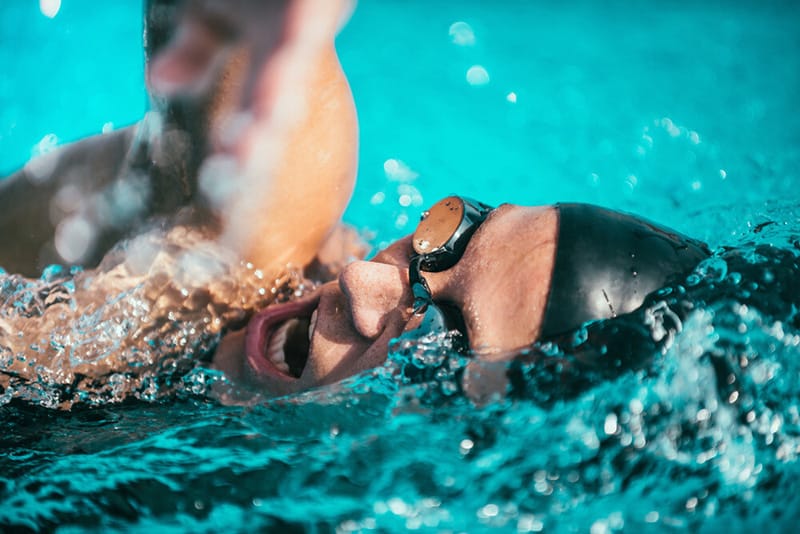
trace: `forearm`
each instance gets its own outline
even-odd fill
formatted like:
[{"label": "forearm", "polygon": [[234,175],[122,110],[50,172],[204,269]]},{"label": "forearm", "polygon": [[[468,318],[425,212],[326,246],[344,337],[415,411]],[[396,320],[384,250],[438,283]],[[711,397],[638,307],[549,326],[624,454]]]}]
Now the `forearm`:
[{"label": "forearm", "polygon": [[[248,110],[251,121],[243,131],[232,151],[239,173],[234,195],[219,205],[224,226],[223,241],[249,260],[266,269],[279,269],[288,263],[305,265],[312,260],[339,220],[350,198],[355,181],[358,145],[358,125],[352,93],[334,48],[334,38],[343,14],[343,2],[326,0],[294,0],[290,5],[283,40],[265,57],[254,54],[251,92],[253,101]],[[258,46],[258,34],[250,35],[254,47]]]}]

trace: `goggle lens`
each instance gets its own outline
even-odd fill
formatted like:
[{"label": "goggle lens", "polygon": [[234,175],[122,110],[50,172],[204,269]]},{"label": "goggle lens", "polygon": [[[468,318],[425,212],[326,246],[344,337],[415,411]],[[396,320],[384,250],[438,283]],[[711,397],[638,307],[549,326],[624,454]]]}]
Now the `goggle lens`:
[{"label": "goggle lens", "polygon": [[429,254],[445,247],[451,240],[464,219],[464,200],[458,197],[449,197],[437,203],[429,210],[423,213],[419,224],[412,238],[414,251],[419,255]]}]

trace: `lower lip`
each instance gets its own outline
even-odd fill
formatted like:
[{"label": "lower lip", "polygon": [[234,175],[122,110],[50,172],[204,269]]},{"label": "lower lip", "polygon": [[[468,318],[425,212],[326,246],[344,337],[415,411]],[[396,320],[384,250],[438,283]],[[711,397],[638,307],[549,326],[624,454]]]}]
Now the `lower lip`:
[{"label": "lower lip", "polygon": [[273,334],[285,321],[296,318],[309,317],[317,307],[319,302],[319,297],[315,296],[283,304],[271,305],[253,317],[247,327],[245,346],[247,360],[251,368],[259,375],[288,382],[293,381],[297,379],[284,373],[273,364],[265,354],[266,347]]}]

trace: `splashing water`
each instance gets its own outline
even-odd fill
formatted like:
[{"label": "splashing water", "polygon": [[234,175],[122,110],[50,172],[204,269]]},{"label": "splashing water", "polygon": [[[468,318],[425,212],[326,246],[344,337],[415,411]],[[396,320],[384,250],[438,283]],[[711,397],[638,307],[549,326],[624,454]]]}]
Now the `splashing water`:
[{"label": "splashing water", "polygon": [[[0,530],[87,532],[255,530],[345,532],[381,530],[540,532],[737,531],[793,532],[798,521],[798,330],[788,309],[775,313],[744,299],[753,277],[742,277],[724,261],[714,261],[683,289],[709,288],[713,275],[742,289],[687,313],[670,344],[653,345],[647,367],[593,379],[570,395],[553,395],[552,374],[482,366],[436,345],[398,345],[386,366],[331,387],[245,408],[220,406],[187,386],[160,386],[154,402],[142,402],[132,393],[118,406],[76,404],[71,413],[43,409],[34,395],[3,399],[0,469]],[[348,220],[387,242],[411,228],[420,209],[454,190],[494,204],[512,199],[524,205],[576,199],[641,213],[710,243],[729,243],[751,252],[764,242],[797,249],[797,121],[791,121],[798,87],[797,18],[791,2],[683,3],[514,3],[513,11],[482,2],[425,3],[363,2],[338,42],[362,114],[362,171]],[[1,132],[6,169],[16,167],[47,131],[67,140],[94,130],[110,119],[122,125],[142,115],[141,66],[120,62],[124,46],[140,62],[138,21],[127,35],[113,21],[137,21],[139,5],[125,16],[109,16],[97,6],[58,13],[73,35],[100,38],[71,48],[58,40],[60,57],[78,58],[93,50],[84,66],[37,55],[57,31],[52,25],[16,24],[34,38],[25,41],[4,2],[14,45],[7,48],[9,80],[40,80],[28,74],[48,64],[47,80],[25,86],[34,105],[14,105],[26,96],[0,83],[6,102]],[[96,95],[77,117],[40,105],[76,86],[72,101],[81,100],[87,78],[114,91]],[[508,384],[475,390],[474,376],[506,378],[511,370],[526,377],[532,388],[498,396]],[[492,75],[487,86],[470,86],[464,76],[470,66],[480,64]],[[405,162],[403,181],[386,180],[386,160]],[[575,360],[573,345],[551,347],[553,360]],[[183,379],[188,384],[208,371],[198,366]],[[47,114],[47,129],[40,130],[34,109]],[[625,328],[610,322],[596,326],[599,331]],[[115,78],[114,63],[132,79]],[[125,87],[138,89],[123,106]],[[12,61],[24,48],[31,61]],[[82,123],[70,130],[58,120]],[[58,77],[59,64],[73,77]]]},{"label": "splashing water", "polygon": [[194,369],[198,361],[210,358],[224,329],[243,325],[254,310],[260,309],[270,302],[301,294],[304,288],[300,273],[292,270],[272,281],[250,265],[230,260],[232,253],[208,240],[197,230],[181,227],[166,232],[154,230],[115,249],[96,271],[49,269],[38,281],[10,275],[0,277],[0,385],[3,389],[2,404],[18,399],[48,407],[69,408],[73,403],[102,404],[133,398],[152,401],[182,392],[202,394],[211,382],[223,379],[211,371]]},{"label": "splashing water", "polygon": [[[723,249],[686,279],[651,298],[675,309],[679,303],[692,303],[672,338],[646,347],[640,366],[593,374],[576,389],[554,388],[553,374],[571,380],[570,365],[580,365],[581,348],[602,332],[619,332],[625,317],[592,323],[561,347],[533,347],[559,366],[525,363],[485,364],[454,350],[451,338],[394,341],[386,365],[329,387],[244,408],[220,406],[201,397],[181,395],[169,403],[132,403],[112,409],[75,407],[71,415],[14,403],[1,412],[5,428],[0,525],[33,528],[71,527],[92,531],[171,526],[183,530],[234,528],[246,521],[249,528],[357,532],[366,530],[555,531],[619,532],[640,530],[713,532],[734,523],[743,531],[759,528],[783,531],[800,518],[797,487],[800,446],[800,325],[797,321],[796,254],[788,249],[767,249],[759,242],[732,255]],[[513,374],[525,376],[527,389],[519,390]],[[488,378],[500,380],[489,388],[476,387]],[[190,381],[207,379],[199,367]],[[614,361],[613,344],[605,356]]]}]

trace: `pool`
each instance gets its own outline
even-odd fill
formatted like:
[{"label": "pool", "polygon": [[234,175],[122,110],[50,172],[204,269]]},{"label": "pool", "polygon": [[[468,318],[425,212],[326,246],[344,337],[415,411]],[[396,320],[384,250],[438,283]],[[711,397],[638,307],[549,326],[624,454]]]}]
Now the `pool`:
[{"label": "pool", "polygon": [[[208,377],[195,375],[167,397],[62,413],[23,403],[0,408],[4,429],[0,477],[0,530],[119,531],[398,531],[702,531],[789,531],[800,518],[800,411],[800,329],[764,320],[757,310],[733,307],[693,315],[653,376],[634,373],[595,386],[577,397],[552,403],[507,399],[477,404],[457,392],[458,373],[445,373],[427,382],[397,382],[387,368],[320,391],[247,408],[223,407],[194,393]],[[366,232],[377,247],[412,230],[422,208],[454,191],[492,203],[542,204],[562,200],[588,201],[642,214],[717,246],[771,243],[791,248],[800,230],[800,122],[793,118],[800,89],[800,11],[794,2],[609,2],[602,6],[583,0],[558,6],[545,2],[427,2],[424,7],[390,0],[361,2],[338,44],[359,108],[362,141],[359,180],[346,220]],[[0,3],[0,103],[0,174],[9,171],[52,144],[132,122],[144,112],[138,2],[117,3],[65,0],[54,19],[43,16],[36,3]],[[726,402],[700,353],[730,346],[746,361],[747,411]],[[391,358],[396,366],[438,364],[452,357],[432,347],[410,352],[399,346]]]}]

